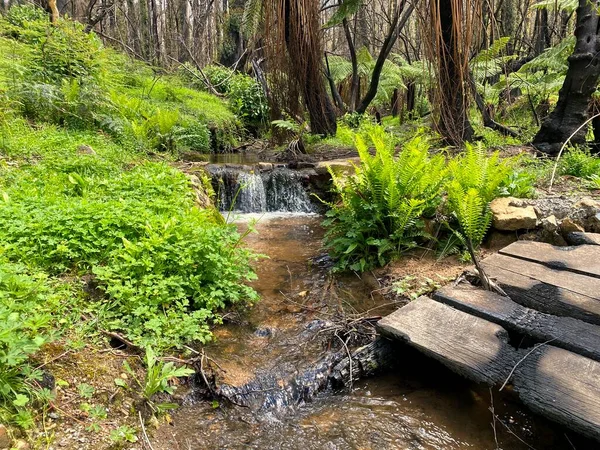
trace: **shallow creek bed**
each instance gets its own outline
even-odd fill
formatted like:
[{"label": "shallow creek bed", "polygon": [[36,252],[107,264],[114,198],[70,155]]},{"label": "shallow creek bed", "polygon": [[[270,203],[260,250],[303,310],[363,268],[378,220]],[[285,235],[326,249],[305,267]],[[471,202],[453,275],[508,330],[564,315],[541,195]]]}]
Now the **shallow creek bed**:
[{"label": "shallow creek bed", "polygon": [[[206,358],[194,388],[181,407],[171,415],[171,421],[152,433],[151,443],[154,450],[247,448],[262,449],[525,449],[594,448],[590,442],[533,414],[510,392],[489,391],[486,386],[467,381],[406,345],[375,339],[370,321],[390,313],[400,305],[378,294],[376,287],[353,275],[333,278],[328,274],[327,258],[320,257],[321,217],[313,215],[263,215],[257,226],[259,234],[249,235],[249,246],[268,256],[257,264],[259,279],[255,284],[263,299],[251,310],[233,312],[226,317],[226,324],[215,331],[216,341],[204,349]],[[463,267],[436,265],[435,259],[405,260],[412,273],[440,271],[447,278],[458,275]],[[351,368],[347,355],[363,348],[353,360]],[[383,277],[376,274],[374,282]]]}]

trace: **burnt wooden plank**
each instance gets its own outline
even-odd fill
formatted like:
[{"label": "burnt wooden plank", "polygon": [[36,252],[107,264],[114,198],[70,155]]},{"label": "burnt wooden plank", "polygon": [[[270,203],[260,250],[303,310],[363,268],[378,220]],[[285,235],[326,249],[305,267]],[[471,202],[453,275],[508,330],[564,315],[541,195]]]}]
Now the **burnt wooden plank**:
[{"label": "burnt wooden plank", "polygon": [[545,313],[561,316],[571,317],[595,324],[600,325],[600,279],[590,277],[565,271],[560,271],[546,267],[542,265],[502,255],[492,255],[481,262],[487,274],[497,282],[513,301]]},{"label": "burnt wooden plank", "polygon": [[600,233],[575,232],[569,232],[566,236],[566,241],[571,245],[593,245],[600,246]]},{"label": "burnt wooden plank", "polygon": [[600,278],[600,246],[594,245],[585,245],[566,247],[558,247],[545,243],[529,241],[517,241],[510,245],[499,251],[500,254],[538,263],[553,269],[568,271],[593,277]]},{"label": "burnt wooden plank", "polygon": [[447,286],[440,289],[433,294],[435,299],[458,309],[498,324],[507,329],[532,337],[541,342],[552,340],[552,345],[558,347],[566,349],[600,362],[600,327],[571,317],[561,317],[540,312],[523,306],[516,303],[509,298],[464,284],[457,286]]},{"label": "burnt wooden plank", "polygon": [[526,357],[517,367],[513,376],[513,384],[522,401],[533,410],[590,437],[600,440],[600,363],[568,351],[551,346],[543,346]]},{"label": "burnt wooden plank", "polygon": [[425,297],[420,297],[378,322],[378,329],[385,335],[405,342],[431,357],[439,361],[457,373],[473,380],[493,385],[504,381],[515,363],[516,352],[508,343],[509,338],[507,331],[498,325]]}]

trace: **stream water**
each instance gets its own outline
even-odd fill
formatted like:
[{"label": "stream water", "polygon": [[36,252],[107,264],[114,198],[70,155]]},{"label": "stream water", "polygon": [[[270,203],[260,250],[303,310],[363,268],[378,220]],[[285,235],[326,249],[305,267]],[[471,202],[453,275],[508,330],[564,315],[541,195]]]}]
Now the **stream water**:
[{"label": "stream water", "polygon": [[[572,449],[569,438],[579,450],[587,447],[565,430],[531,414],[510,393],[494,394],[493,405],[495,413],[502,423],[496,421],[496,433],[492,426],[491,402],[489,390],[460,378],[443,367],[400,344],[394,347],[395,368],[371,378],[355,381],[352,390],[327,388],[304,395],[291,395],[289,387],[300,379],[333,351],[333,344],[323,336],[341,310],[348,314],[363,312],[382,315],[394,309],[355,276],[331,278],[319,248],[323,232],[319,224],[323,217],[307,214],[272,214],[262,215],[257,225],[258,234],[249,234],[246,244],[269,257],[256,263],[259,280],[253,285],[261,295],[261,301],[251,309],[233,312],[228,316],[225,325],[215,328],[215,341],[204,349],[225,373],[220,382],[226,386],[246,386],[260,378],[274,381],[269,387],[255,390],[252,404],[243,406],[216,403],[190,395],[183,406],[172,414],[172,424],[162,426],[154,435],[152,445],[155,450],[222,449],[464,449]],[[239,221],[239,229],[244,229],[252,215],[243,215]]]}]

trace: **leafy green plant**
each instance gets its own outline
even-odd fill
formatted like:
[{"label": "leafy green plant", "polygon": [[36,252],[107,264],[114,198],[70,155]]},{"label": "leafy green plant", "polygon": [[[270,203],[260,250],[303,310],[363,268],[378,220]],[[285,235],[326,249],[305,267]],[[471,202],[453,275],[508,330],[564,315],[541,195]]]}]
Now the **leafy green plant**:
[{"label": "leafy green plant", "polygon": [[35,404],[43,404],[52,398],[52,394],[40,388],[38,383],[42,377],[41,371],[33,369],[28,359],[39,350],[44,344],[52,339],[49,328],[52,317],[50,312],[56,308],[61,294],[61,289],[52,294],[52,288],[45,276],[40,273],[31,273],[23,266],[6,262],[0,258],[0,421],[11,423],[27,428],[33,425],[31,409]]},{"label": "leafy green plant", "polygon": [[483,282],[486,287],[486,277],[477,260],[475,250],[481,243],[491,224],[492,218],[492,213],[489,205],[492,200],[500,195],[500,188],[511,170],[511,164],[505,160],[500,160],[498,152],[489,157],[486,152],[481,146],[475,147],[467,144],[465,153],[451,161],[449,165],[451,179],[448,185],[448,207],[455,216],[460,226],[460,232],[473,261],[479,270]]},{"label": "leafy green plant", "polygon": [[133,443],[138,441],[136,428],[124,425],[112,430],[111,429],[110,438],[114,443],[119,444],[126,442]]},{"label": "leafy green plant", "polygon": [[356,174],[346,178],[331,171],[335,189],[340,198],[339,203],[332,204],[323,225],[327,228],[325,244],[337,261],[336,268],[340,270],[352,270],[363,271],[377,265],[382,265],[405,250],[429,239],[424,230],[423,216],[433,214],[441,199],[441,193],[446,174],[445,164],[443,155],[429,156],[429,145],[425,139],[418,136],[404,146],[398,157],[395,157],[395,148],[381,128],[374,128],[369,134],[370,142],[375,146],[375,155],[370,155],[368,142],[360,135],[356,137],[356,146],[362,162],[356,169]]},{"label": "leafy green plant", "polygon": [[268,105],[261,86],[255,79],[243,74],[235,74],[229,82],[228,99],[229,97],[234,112],[247,123],[254,126],[262,125],[266,122],[268,115]]},{"label": "leafy green plant", "polygon": [[600,158],[590,154],[589,150],[578,148],[571,148],[569,151],[564,153],[559,163],[560,171],[561,175],[568,175],[580,178],[589,178],[595,175],[600,175]]},{"label": "leafy green plant", "polygon": [[135,373],[126,361],[123,364],[125,368],[140,387],[142,396],[154,413],[160,413],[177,408],[177,404],[171,403],[156,403],[153,399],[156,394],[173,394],[176,388],[171,382],[175,378],[187,377],[194,374],[194,370],[184,367],[177,367],[171,362],[166,363],[158,360],[154,351],[151,346],[146,346],[145,351],[146,374],[144,380],[140,381]]}]

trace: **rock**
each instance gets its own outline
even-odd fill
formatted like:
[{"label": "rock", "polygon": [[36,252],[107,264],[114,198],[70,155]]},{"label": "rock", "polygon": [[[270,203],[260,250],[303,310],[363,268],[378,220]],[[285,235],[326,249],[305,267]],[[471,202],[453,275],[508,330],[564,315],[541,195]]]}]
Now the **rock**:
[{"label": "rock", "polygon": [[7,429],[4,425],[0,424],[0,449],[7,449],[11,447],[11,439],[8,433]]},{"label": "rock", "polygon": [[299,161],[296,168],[300,170],[303,169],[314,169],[316,166],[316,164],[312,162]]},{"label": "rock", "polygon": [[537,223],[537,216],[533,207],[525,204],[522,200],[510,197],[505,198],[498,198],[493,201],[490,206],[493,214],[493,227],[498,230],[505,231],[514,231],[522,229],[531,229],[536,227]]},{"label": "rock", "polygon": [[560,225],[561,230],[564,234],[572,232],[583,232],[585,231],[584,227],[580,225],[570,218],[566,218],[564,219],[563,219]]},{"label": "rock", "polygon": [[202,182],[198,176],[187,174],[188,178],[190,181],[193,190],[195,194],[195,202],[197,206],[203,209],[208,208],[212,206],[212,202]]},{"label": "rock", "polygon": [[322,161],[317,164],[315,168],[317,174],[324,174],[328,173],[329,169],[333,170],[336,174],[339,173],[343,173],[350,174],[354,172],[354,167],[353,162],[356,163],[360,162],[353,158],[345,160],[341,159],[326,161]]},{"label": "rock", "polygon": [[489,236],[486,241],[486,248],[493,250],[498,250],[507,246],[518,240],[517,235],[513,232],[504,232],[492,230]]},{"label": "rock", "polygon": [[555,232],[559,229],[559,224],[555,216],[553,215],[552,215],[542,219],[541,224],[544,230],[548,231],[549,232]]},{"label": "rock", "polygon": [[576,208],[586,209],[591,213],[595,213],[599,211],[600,209],[600,202],[597,201],[588,197],[585,197],[581,199],[573,206]]},{"label": "rock", "polygon": [[596,233],[569,232],[565,235],[567,242],[571,245],[600,245],[600,234]]},{"label": "rock", "polygon": [[273,165],[272,163],[260,162],[257,165],[260,171],[269,171],[273,170]]},{"label": "rock", "polygon": [[549,243],[553,245],[560,246],[566,246],[567,243],[563,237],[559,232],[560,230],[560,226],[558,221],[554,215],[551,215],[541,220],[541,225],[542,229],[539,235],[539,240],[543,242]]},{"label": "rock", "polygon": [[14,443],[12,448],[16,449],[17,450],[30,450],[31,447],[30,446],[27,442],[21,439],[19,440],[18,440]]},{"label": "rock", "polygon": [[96,153],[91,146],[84,144],[83,145],[79,145],[77,149],[77,153],[81,155],[96,155]]}]

